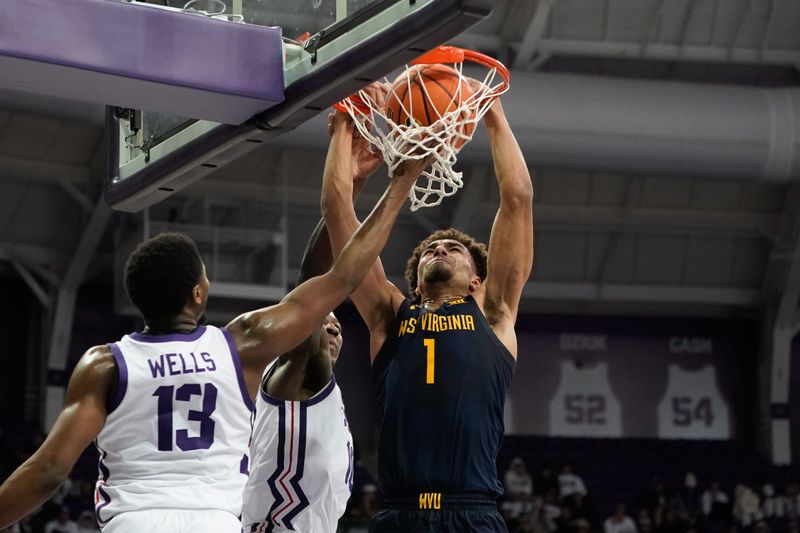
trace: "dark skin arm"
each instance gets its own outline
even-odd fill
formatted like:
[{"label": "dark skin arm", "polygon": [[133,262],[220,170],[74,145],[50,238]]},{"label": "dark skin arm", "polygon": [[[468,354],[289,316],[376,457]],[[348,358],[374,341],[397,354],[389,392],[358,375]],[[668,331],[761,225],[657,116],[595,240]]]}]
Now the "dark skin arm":
[{"label": "dark skin arm", "polygon": [[[310,337],[288,353],[281,355],[269,378],[262,386],[271,397],[282,400],[293,401],[305,400],[313,396],[328,384],[332,375],[332,362],[328,343],[330,338],[342,335],[340,324],[331,317],[326,319],[323,325],[327,331],[328,338],[322,338],[322,328],[318,328]],[[302,259],[298,284],[325,272],[333,262],[333,257],[327,230],[322,218],[311,234]],[[357,146],[354,142],[353,151],[353,161],[361,161],[361,165],[356,165],[356,174],[353,178],[353,201],[355,202],[368,177],[382,162],[380,155],[365,149],[364,141]]]},{"label": "dark skin arm", "polygon": [[[324,216],[318,222],[308,242],[301,261],[300,274],[298,280],[298,284],[311,278],[322,274],[330,268],[334,261],[334,256]],[[366,140],[352,129],[351,152],[350,162],[348,171],[352,177],[352,202],[355,203],[368,179],[383,162],[382,154]],[[331,113],[328,118],[328,134],[332,138],[334,134],[334,124],[335,114]],[[338,164],[345,164],[345,159],[337,155]]]},{"label": "dark skin arm", "polygon": [[106,403],[109,392],[117,380],[117,367],[110,349],[106,346],[96,346],[87,351],[80,360],[70,379],[63,408],[47,438],[37,451],[18,468],[0,487],[0,529],[7,527],[25,517],[45,502],[64,482],[81,454],[92,442],[104,425],[107,416]]},{"label": "dark skin arm", "polygon": [[[327,229],[324,218],[321,218],[318,222],[309,239],[301,261],[300,273],[298,277],[297,284],[301,283],[313,277],[318,276],[326,272],[334,262],[334,258]],[[359,195],[368,178],[369,174],[362,176],[357,175],[353,177],[353,202],[355,202]],[[375,170],[370,170],[370,174]]]},{"label": "dark skin arm", "polygon": [[[359,288],[351,295],[351,299],[366,323],[370,333],[370,355],[372,360],[384,342],[396,311],[404,297],[401,291],[388,280],[378,257]],[[328,162],[323,181],[322,203],[324,216],[326,221],[334,254],[340,252],[350,236],[359,225],[352,200],[352,180],[347,179],[351,172],[349,162],[340,159]],[[352,123],[350,117],[343,113],[337,112],[333,119],[334,141],[349,146],[353,141]]]},{"label": "dark skin arm", "polygon": [[[241,315],[232,321],[227,327],[236,342],[249,394],[254,398],[258,391],[264,367],[280,355],[286,353],[306,339],[319,327],[325,317],[343,301],[361,282],[387,241],[391,228],[400,210],[405,203],[412,184],[429,162],[424,161],[408,166],[390,182],[385,192],[370,215],[354,234],[329,271],[306,281],[287,294],[278,304]],[[350,159],[351,145],[338,143],[333,137],[327,160]]]}]

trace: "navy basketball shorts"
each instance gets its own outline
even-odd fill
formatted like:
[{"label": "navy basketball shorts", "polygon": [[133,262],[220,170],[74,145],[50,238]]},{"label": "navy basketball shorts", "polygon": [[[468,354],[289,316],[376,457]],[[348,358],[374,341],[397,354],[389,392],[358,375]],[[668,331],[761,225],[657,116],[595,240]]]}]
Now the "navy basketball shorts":
[{"label": "navy basketball shorts", "polygon": [[369,533],[504,533],[508,531],[493,499],[472,496],[448,495],[437,493],[422,493],[418,498],[388,499],[385,508],[371,519]]}]

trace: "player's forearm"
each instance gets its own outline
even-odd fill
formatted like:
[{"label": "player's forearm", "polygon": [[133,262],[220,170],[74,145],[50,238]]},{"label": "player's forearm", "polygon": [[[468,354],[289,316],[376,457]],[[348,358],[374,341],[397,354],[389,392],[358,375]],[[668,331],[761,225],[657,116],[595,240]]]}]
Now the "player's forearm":
[{"label": "player's forearm", "polygon": [[327,271],[333,263],[333,256],[326,226],[325,227],[324,219],[320,219],[317,224],[310,237],[305,250],[301,261],[300,272],[297,282],[299,284],[312,277],[320,275]]},{"label": "player's forearm", "polygon": [[530,175],[521,150],[516,140],[499,101],[497,101],[487,114],[484,119],[491,145],[495,174],[498,181],[501,199],[505,202],[521,201],[531,203],[533,196],[533,189]]},{"label": "player's forearm", "polygon": [[323,214],[329,209],[341,210],[346,208],[349,203],[352,207],[353,187],[352,175],[354,171],[350,159],[350,154],[352,150],[352,126],[344,116],[335,115],[332,127],[331,140],[326,157],[325,165],[323,173],[323,182],[321,204]]},{"label": "player's forearm", "polygon": [[[324,216],[319,221],[311,234],[300,264],[300,276],[297,280],[298,284],[310,278],[327,272],[333,263],[333,252],[328,228]],[[341,185],[343,195],[350,188],[350,206],[354,206],[369,176],[361,176],[354,167],[349,171],[354,175],[348,180],[340,179],[348,167],[341,162],[341,152],[336,152],[332,150],[329,154],[325,166],[325,173],[323,177],[323,197],[321,201],[323,206],[323,214],[328,208],[328,199],[333,195],[338,195],[339,191],[333,190],[328,190],[328,186]],[[333,150],[340,150],[347,147],[340,144],[348,142],[342,136],[350,134],[345,130],[341,132],[334,126],[334,134],[338,136]],[[349,209],[343,200],[337,196],[334,202],[337,206],[335,211],[340,214],[344,210]],[[341,245],[336,250],[341,250]]]},{"label": "player's forearm", "polygon": [[359,225],[354,210],[354,196],[353,181],[349,165],[345,165],[339,160],[349,157],[350,143],[341,138],[344,134],[337,136],[336,129],[328,153],[323,179],[321,199],[321,210],[328,232],[334,256],[338,255],[348,239]]},{"label": "player's forearm", "polygon": [[352,169],[352,176],[347,180],[341,172],[345,169],[329,170],[326,168],[323,181],[321,204],[323,215],[326,211],[333,212],[338,212],[354,210],[354,206],[371,174],[363,175],[359,174],[358,169]]},{"label": "player's forearm", "polygon": [[321,212],[326,223],[330,228],[335,228],[338,222],[345,218],[355,218],[355,213],[352,199],[354,195],[352,187],[352,180],[349,175],[339,173],[333,170],[326,169],[323,179],[323,183],[321,199]]},{"label": "player's forearm", "polygon": [[45,461],[37,460],[35,455],[18,468],[0,487],[0,530],[20,520],[41,506],[59,487],[66,479],[68,472],[64,472]]},{"label": "player's forearm", "polygon": [[[320,275],[329,270],[333,262],[333,253],[331,239],[324,216],[318,222],[309,240],[301,262],[300,275],[298,279],[298,284],[312,277]],[[355,177],[352,189],[352,202],[354,205],[366,181],[367,177]],[[340,250],[343,244],[335,249]],[[352,230],[348,234],[352,234]]]},{"label": "player's forearm", "polygon": [[337,259],[333,269],[334,274],[348,285],[348,294],[357,288],[379,255],[385,244],[400,210],[406,201],[411,184],[414,180],[404,176],[396,176],[391,182],[375,208],[350,238]]}]

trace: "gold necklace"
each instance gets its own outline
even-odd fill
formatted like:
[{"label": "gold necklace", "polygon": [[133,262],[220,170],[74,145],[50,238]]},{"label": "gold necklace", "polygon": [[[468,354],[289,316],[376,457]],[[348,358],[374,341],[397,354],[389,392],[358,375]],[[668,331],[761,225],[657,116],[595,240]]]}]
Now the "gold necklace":
[{"label": "gold necklace", "polygon": [[[423,300],[421,304],[423,308],[427,309],[431,309],[431,308],[435,309],[444,305],[448,303],[452,300],[457,299],[457,297],[448,296],[441,298],[434,298],[427,300]],[[438,305],[435,305],[438,301]]]}]

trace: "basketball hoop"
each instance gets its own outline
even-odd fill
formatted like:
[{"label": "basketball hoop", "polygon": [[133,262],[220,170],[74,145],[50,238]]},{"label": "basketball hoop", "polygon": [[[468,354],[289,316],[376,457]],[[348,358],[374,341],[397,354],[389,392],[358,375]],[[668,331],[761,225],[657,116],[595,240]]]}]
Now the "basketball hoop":
[{"label": "basketball hoop", "polygon": [[[489,109],[494,100],[508,90],[510,77],[508,69],[497,60],[480,53],[450,46],[440,46],[413,61],[396,80],[385,102],[372,102],[363,90],[336,104],[335,108],[351,115],[361,135],[381,151],[392,175],[403,160],[420,159],[433,155],[433,165],[421,175],[410,192],[411,210],[438,205],[444,197],[453,195],[463,186],[462,173],[454,170],[458,152],[471,138],[477,124]],[[425,73],[426,65],[440,65],[451,64],[452,68],[442,67],[433,73],[453,78],[443,92],[441,84],[433,80],[437,92],[435,97],[427,85],[429,77]],[[465,60],[488,68],[481,83],[472,86],[462,72]]]}]

